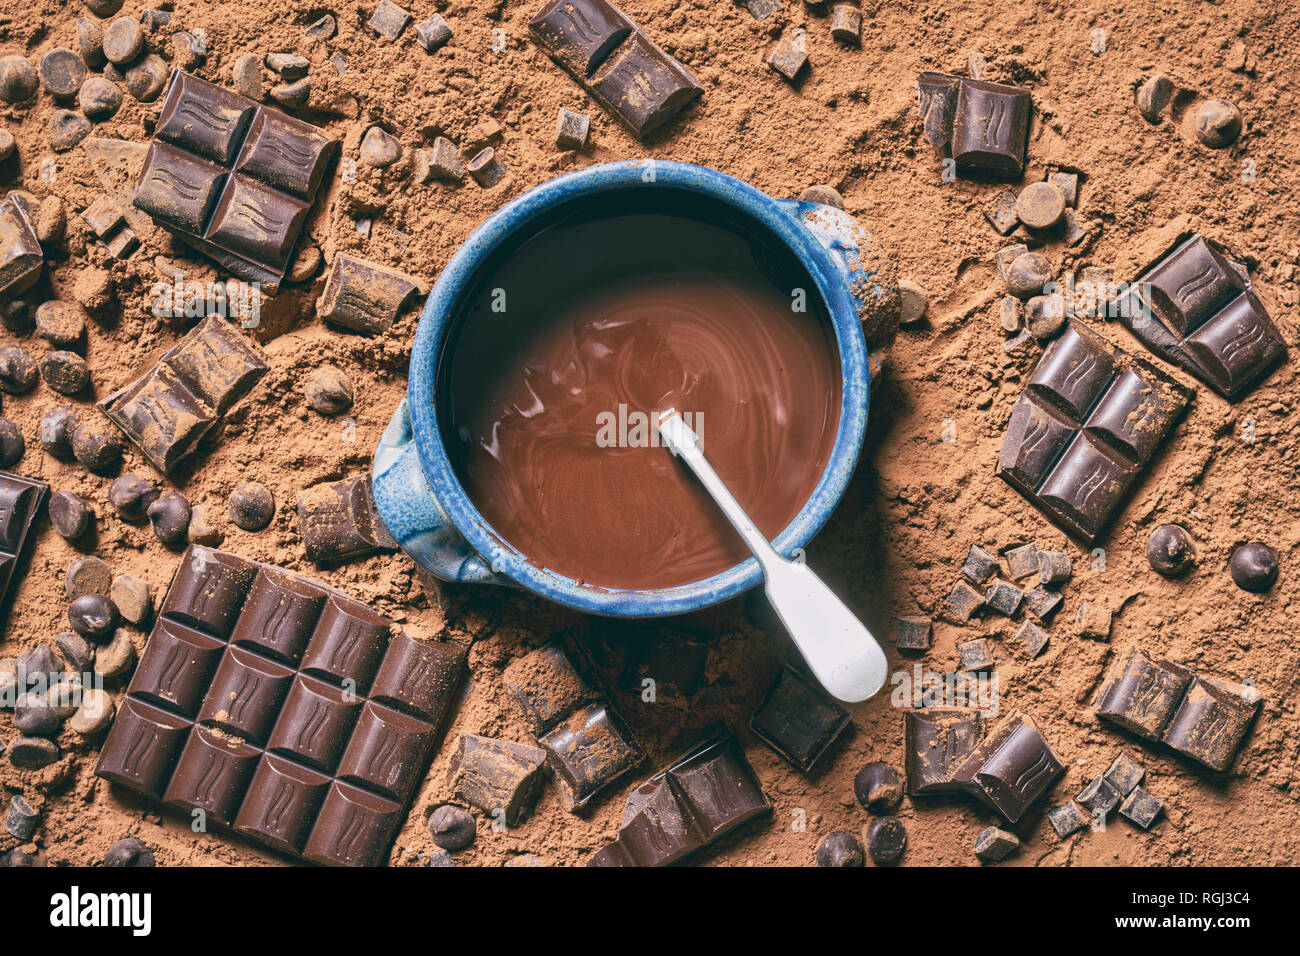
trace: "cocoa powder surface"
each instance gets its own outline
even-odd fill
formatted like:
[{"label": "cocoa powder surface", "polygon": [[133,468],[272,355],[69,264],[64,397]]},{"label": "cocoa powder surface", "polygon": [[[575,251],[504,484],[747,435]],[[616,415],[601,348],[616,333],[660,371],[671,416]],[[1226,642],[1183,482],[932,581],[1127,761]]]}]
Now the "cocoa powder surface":
[{"label": "cocoa powder surface", "polygon": [[[1297,181],[1300,12],[1286,4],[1236,0],[1215,5],[926,3],[866,5],[861,49],[833,42],[826,15],[792,0],[760,24],[741,5],[711,0],[625,0],[624,10],[699,76],[705,95],[647,143],[638,143],[528,40],[527,21],[541,3],[463,2],[410,4],[416,21],[441,11],[455,37],[432,56],[417,46],[410,27],[392,44],[365,28],[372,4],[180,2],[150,47],[169,58],[171,32],[202,30],[208,52],[196,73],[227,86],[240,53],[296,52],[311,60],[312,101],[296,115],[323,126],[355,161],[364,131],[378,122],[402,141],[403,158],[382,171],[358,162],[353,180],[337,168],[305,237],[329,262],[344,251],[431,282],[476,225],[515,196],[561,172],[596,162],[647,157],[703,163],[787,198],[813,183],[830,183],[891,256],[898,274],[929,290],[929,320],[897,336],[873,394],[870,431],[857,472],[834,516],[809,548],[809,562],[886,641],[893,671],[958,669],[957,643],[982,635],[992,642],[1003,712],[1028,712],[1069,769],[1050,795],[1013,828],[1026,845],[1002,864],[1292,864],[1300,860],[1296,620],[1300,546],[1300,411],[1296,397]],[[1095,231],[1080,254],[1049,248],[1053,266],[1140,266],[1182,218],[1193,219],[1244,264],[1291,348],[1291,360],[1234,405],[1204,387],[1099,545],[1104,557],[1068,539],[993,473],[1002,431],[1038,352],[1007,356],[996,312],[1003,290],[992,256],[1004,243],[981,215],[1005,185],[970,178],[945,181],[916,117],[914,79],[922,69],[964,73],[972,50],[987,62],[987,78],[1029,86],[1035,105],[1026,182],[1058,163],[1081,170],[1079,214]],[[376,339],[341,333],[314,317],[324,275],[265,302],[258,330],[272,370],[164,484],[180,489],[224,531],[223,548],[315,576],[373,605],[416,635],[472,641],[468,688],[390,854],[393,865],[417,864],[435,849],[424,821],[452,793],[446,779],[460,731],[529,742],[532,738],[501,677],[508,662],[559,634],[583,642],[612,626],[511,590],[439,585],[399,553],[318,569],[305,560],[294,505],[301,490],[363,471],[403,392],[417,309]],[[626,795],[713,721],[734,725],[776,812],[697,857],[699,864],[810,864],[819,837],[870,822],[853,798],[852,776],[871,759],[903,767],[901,715],[889,691],[852,708],[853,729],[810,776],[793,769],[746,729],[786,651],[786,636],[754,625],[739,599],[675,623],[711,640],[704,685],[691,701],[644,702],[635,690],[607,689],[650,753],[646,764],[579,815],[567,814],[551,781],[528,821],[501,833],[480,813],[478,837],[457,864],[580,864],[616,833]],[[92,312],[87,353],[97,399],[120,387],[194,322],[153,315],[154,283],[224,277],[133,213],[143,247],[123,263],[98,248],[78,214],[103,193],[128,198],[130,158],[109,166],[93,140],[147,141],[159,106],[132,99],[70,153],[52,153],[46,128],[57,105],[45,92],[2,115],[19,148],[2,185],[65,201],[68,236],[49,261],[39,297],[79,300]],[[0,759],[4,798],[21,791],[44,816],[32,848],[52,864],[97,864],[114,840],[139,835],[163,864],[279,865],[284,859],[227,835],[192,833],[188,817],[161,811],[93,776],[97,749],[64,730],[57,763],[31,773]],[[1264,707],[1231,772],[1217,776],[1097,721],[1088,705],[1109,662],[1133,644],[1207,674],[1255,682]],[[938,616],[971,542],[997,549],[1029,540],[1070,551],[1076,570],[1042,656],[1027,661],[1010,639],[1017,624],[993,616],[955,627]],[[35,434],[42,414],[69,401],[42,386],[3,405],[28,442],[17,471],[90,498],[97,511],[92,550],[115,570],[149,580],[159,602],[180,555],[111,511],[107,479],[43,454]],[[1057,840],[1043,815],[1108,767],[1122,748],[1148,768],[1144,787],[1164,802],[1165,814],[1147,833],[1113,817],[1107,829]],[[66,628],[63,571],[81,552],[40,522],[0,651],[10,657]],[[967,798],[903,801],[907,865],[977,865],[972,842],[996,817]],[[38,58],[53,46],[72,46],[80,3],[0,1],[0,52]],[[414,181],[414,150],[444,134],[469,151],[492,144],[509,174],[495,189]],[[1188,577],[1167,581],[1148,569],[1143,546],[1152,528],[1173,520],[1194,536],[1199,561]],[[1250,539],[1269,543],[1282,561],[1280,581],[1262,596],[1236,589],[1226,571],[1232,547]],[[1211,152],[1194,140],[1191,106],[1221,96],[1241,107],[1246,131],[1232,148]],[[330,363],[352,377],[357,402],[346,414],[328,419],[308,410],[301,388],[310,371]],[[225,496],[241,480],[261,481],[276,495],[276,516],[265,531],[246,533],[225,519]],[[1134,88],[1161,69],[1189,90],[1160,125],[1148,125],[1133,108]],[[805,27],[812,72],[794,88],[765,64],[779,35]],[[934,647],[919,659],[898,655],[890,642],[897,615],[934,614]],[[585,153],[558,153],[552,139],[560,106],[591,113],[593,142]],[[1077,638],[1069,624],[1085,600],[1115,612],[1110,644]],[[305,38],[301,28],[329,9],[340,29],[328,42]],[[1112,342],[1141,354],[1141,345],[1117,324],[1092,323]],[[162,477],[128,444],[122,470]],[[0,338],[45,351],[34,334]],[[11,712],[3,713],[0,738],[14,740]]]}]

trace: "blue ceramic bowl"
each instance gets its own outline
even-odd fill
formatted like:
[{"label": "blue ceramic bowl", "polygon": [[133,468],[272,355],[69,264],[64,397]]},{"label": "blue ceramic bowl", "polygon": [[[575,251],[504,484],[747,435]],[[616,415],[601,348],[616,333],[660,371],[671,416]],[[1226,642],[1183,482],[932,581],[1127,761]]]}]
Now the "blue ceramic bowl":
[{"label": "blue ceramic bowl", "polygon": [[719,603],[760,583],[761,571],[752,558],[708,579],[666,589],[630,590],[593,587],[533,564],[492,529],[462,488],[444,448],[436,406],[441,355],[464,294],[493,252],[574,203],[603,203],[602,212],[615,212],[621,195],[648,190],[675,191],[674,200],[705,197],[789,249],[811,276],[835,329],[843,380],[838,431],[829,462],[808,502],[772,544],[785,556],[806,545],[828,518],[851,477],[862,443],[868,410],[869,370],[859,311],[879,310],[889,284],[875,272],[886,261],[876,242],[848,214],[828,206],[773,198],[741,181],[711,169],[683,163],[647,160],[596,165],[555,178],[516,198],[485,221],[449,261],[428,298],[419,323],[410,364],[408,396],[398,408],[374,455],[373,484],[377,510],[392,536],[413,559],[443,580],[517,585],[562,604],[588,612],[621,617],[649,617],[684,613]]}]

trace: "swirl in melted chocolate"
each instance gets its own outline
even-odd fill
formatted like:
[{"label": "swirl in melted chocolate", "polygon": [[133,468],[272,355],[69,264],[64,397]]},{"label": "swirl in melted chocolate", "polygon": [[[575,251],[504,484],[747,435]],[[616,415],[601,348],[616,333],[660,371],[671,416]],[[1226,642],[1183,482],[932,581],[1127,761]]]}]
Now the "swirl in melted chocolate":
[{"label": "swirl in melted chocolate", "polygon": [[803,507],[828,462],[838,426],[842,376],[833,331],[813,282],[790,253],[769,240],[715,220],[706,222],[673,213],[639,212],[598,219],[571,217],[548,227],[484,269],[466,299],[441,370],[443,439],[463,488],[496,533],[535,563],[594,587],[637,589],[665,588],[702,580],[747,558],[743,544],[687,470],[657,443],[655,413],[675,406],[702,435],[704,452],[733,493],[769,538],[775,537]]}]

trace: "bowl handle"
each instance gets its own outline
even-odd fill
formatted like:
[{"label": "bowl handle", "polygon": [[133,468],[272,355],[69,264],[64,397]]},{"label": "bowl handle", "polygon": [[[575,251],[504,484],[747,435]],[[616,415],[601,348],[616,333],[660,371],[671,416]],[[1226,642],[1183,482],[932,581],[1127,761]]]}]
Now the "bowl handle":
[{"label": "bowl handle", "polygon": [[870,346],[891,338],[897,328],[899,301],[898,285],[889,258],[877,240],[849,213],[830,206],[798,200],[774,199],[777,204],[803,226],[829,254],[842,275],[863,324],[863,331]]},{"label": "bowl handle", "polygon": [[451,522],[424,473],[414,439],[407,399],[403,398],[381,438],[375,452],[372,469],[373,495],[380,518],[400,547],[419,564],[439,578],[449,582],[515,584],[512,580],[494,572]]}]

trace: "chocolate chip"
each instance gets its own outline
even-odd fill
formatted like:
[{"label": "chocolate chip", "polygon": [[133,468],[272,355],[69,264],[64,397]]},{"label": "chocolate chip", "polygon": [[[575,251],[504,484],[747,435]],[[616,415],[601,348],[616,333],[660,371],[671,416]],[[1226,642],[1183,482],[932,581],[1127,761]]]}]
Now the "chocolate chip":
[{"label": "chocolate chip", "polygon": [[16,148],[16,142],[12,133],[7,130],[2,130],[0,133],[0,162],[4,162],[14,155]]},{"label": "chocolate chip", "polygon": [[292,109],[298,109],[307,105],[310,99],[311,89],[310,78],[306,77],[290,83],[278,84],[271,89],[270,94],[271,98],[284,107]]},{"label": "chocolate chip", "polygon": [[899,281],[900,300],[899,309],[899,324],[904,327],[916,325],[924,319],[927,312],[929,303],[928,294],[920,285],[910,280],[904,279]]},{"label": "chocolate chip", "polygon": [[884,762],[872,762],[864,766],[856,775],[854,781],[854,792],[859,802],[868,812],[879,815],[888,814],[897,809],[901,802],[903,790],[900,776],[894,768]]},{"label": "chocolate chip", "polygon": [[220,511],[211,505],[202,504],[192,508],[187,533],[189,543],[213,547],[219,546],[224,538],[224,522]]},{"label": "chocolate chip", "polygon": [[81,17],[77,19],[76,29],[77,49],[80,56],[85,65],[93,69],[98,69],[106,62],[102,46],[102,29],[98,23],[87,17]]},{"label": "chocolate chip", "polygon": [[0,391],[16,394],[21,394],[31,390],[35,385],[39,376],[37,364],[31,353],[24,347],[17,345],[0,346]]},{"label": "chocolate chip", "polygon": [[1172,80],[1164,74],[1156,74],[1143,83],[1136,93],[1136,103],[1139,113],[1149,122],[1155,124],[1160,122],[1164,110],[1172,99],[1174,88]]},{"label": "chocolate chip", "polygon": [[412,19],[411,14],[390,0],[380,0],[368,22],[368,26],[378,35],[390,41],[395,41],[407,24]]},{"label": "chocolate chip", "polygon": [[143,626],[152,613],[153,602],[152,589],[146,581],[131,575],[118,575],[113,578],[109,594],[110,599],[117,608],[121,617],[130,623],[139,626]]},{"label": "chocolate chip", "polygon": [[1146,547],[1146,555],[1151,568],[1165,577],[1176,577],[1185,573],[1195,564],[1196,556],[1195,547],[1190,535],[1184,528],[1176,524],[1167,524],[1157,527],[1149,536]]},{"label": "chocolate chip", "polygon": [[135,647],[126,629],[117,628],[109,642],[96,648],[94,669],[95,673],[105,678],[114,678],[126,674],[135,663]]},{"label": "chocolate chip", "polygon": [[50,94],[57,98],[67,98],[75,96],[87,75],[87,65],[78,54],[64,47],[56,47],[44,54],[40,61],[38,69],[41,83]]},{"label": "chocolate chip", "polygon": [[14,726],[20,733],[37,737],[56,737],[62,724],[60,717],[43,694],[31,693],[23,693],[16,699],[14,706]]},{"label": "chocolate chip", "polygon": [[820,867],[862,867],[866,863],[862,846],[854,835],[846,831],[835,831],[820,839],[815,851],[816,864]]},{"label": "chocolate chip", "polygon": [[503,180],[506,175],[506,169],[496,158],[495,150],[488,146],[467,162],[466,169],[474,180],[483,188],[491,188]]},{"label": "chocolate chip", "polygon": [[331,38],[337,33],[337,23],[335,17],[330,14],[325,14],[315,21],[307,25],[303,30],[304,35],[313,39],[326,40]]},{"label": "chocolate chip", "polygon": [[237,484],[227,498],[227,511],[232,521],[243,530],[256,531],[266,527],[274,516],[275,504],[273,495],[267,487],[257,482],[244,481]]},{"label": "chocolate chip", "polygon": [[969,672],[980,672],[992,669],[995,665],[986,639],[978,638],[967,642],[957,643],[956,648],[961,660],[962,669]]},{"label": "chocolate chip", "polygon": [[113,20],[104,31],[102,43],[104,54],[109,62],[120,66],[132,62],[144,49],[144,33],[139,23],[127,16],[122,16]]},{"label": "chocolate chip", "polygon": [[108,494],[110,504],[125,521],[143,521],[146,517],[149,506],[158,498],[160,493],[156,483],[132,473],[118,476],[110,485]]},{"label": "chocolate chip", "polygon": [[31,98],[36,92],[38,83],[37,72],[26,58],[15,55],[0,57],[0,99],[9,104],[15,104]]},{"label": "chocolate chip", "polygon": [[931,642],[932,623],[930,617],[914,616],[905,616],[899,618],[897,629],[896,646],[901,650],[923,651],[929,649]]},{"label": "chocolate chip", "polygon": [[83,85],[78,95],[78,105],[85,116],[92,120],[100,121],[108,119],[115,115],[120,108],[123,101],[121,90],[114,84],[100,76],[90,76]]},{"label": "chocolate chip", "polygon": [[118,623],[119,615],[116,607],[108,597],[98,593],[89,593],[76,598],[71,602],[67,614],[69,622],[75,632],[89,639],[96,640],[105,638],[112,632]]},{"label": "chocolate chip", "polygon": [[159,31],[170,23],[172,16],[171,9],[147,8],[140,13],[140,22],[144,30],[151,34]]},{"label": "chocolate chip", "polygon": [[48,353],[42,357],[39,363],[40,376],[51,389],[63,395],[74,396],[84,392],[90,385],[90,371],[85,359],[73,352],[61,350]]},{"label": "chocolate chip", "polygon": [[57,491],[51,497],[48,507],[51,524],[62,537],[69,540],[76,540],[86,533],[93,517],[93,510],[87,501],[74,493],[67,491]]},{"label": "chocolate chip", "polygon": [[557,123],[556,138],[555,142],[558,149],[563,150],[581,150],[586,148],[590,131],[590,117],[586,114],[572,111],[562,107],[559,112]]},{"label": "chocolate chip", "polygon": [[336,415],[351,408],[353,404],[353,389],[349,377],[338,368],[327,366],[316,370],[306,382],[304,388],[305,396],[310,407],[320,414],[328,416]]},{"label": "chocolate chip", "polygon": [[59,758],[59,747],[52,741],[45,738],[24,736],[16,739],[9,745],[8,752],[11,761],[15,766],[26,769],[38,769],[54,762]]},{"label": "chocolate chip", "polygon": [[1043,181],[1026,185],[1017,198],[1015,207],[1017,218],[1028,227],[1032,229],[1048,229],[1060,222],[1064,214],[1066,206],[1065,196],[1055,183]]},{"label": "chocolate chip", "polygon": [[310,66],[310,61],[301,56],[287,53],[269,53],[265,59],[265,66],[284,80],[291,82],[307,76]]},{"label": "chocolate chip", "polygon": [[120,438],[94,421],[75,424],[70,436],[70,444],[74,455],[79,462],[90,471],[99,473],[111,470],[120,460],[123,446]]},{"label": "chocolate chip", "polygon": [[93,650],[90,644],[78,634],[70,631],[59,632],[54,639],[53,645],[55,650],[66,666],[65,670],[75,674],[82,673],[89,670],[93,662]]},{"label": "chocolate chip", "polygon": [[1236,106],[1224,99],[1211,99],[1202,104],[1194,116],[1196,135],[1205,146],[1216,149],[1225,148],[1237,139],[1242,130],[1242,120],[1240,112]]},{"label": "chocolate chip", "polygon": [[66,592],[69,597],[75,599],[88,595],[108,596],[111,586],[112,574],[107,564],[101,559],[92,555],[87,555],[76,559],[66,570],[64,583]]},{"label": "chocolate chip", "polygon": [[74,410],[67,406],[60,406],[49,411],[42,418],[38,426],[38,438],[43,449],[46,453],[63,460],[72,459],[73,453],[70,442],[69,425],[73,420]]},{"label": "chocolate chip", "polygon": [[87,118],[79,112],[66,109],[55,110],[49,121],[48,130],[50,147],[58,153],[70,150],[79,144],[91,131],[91,124]]},{"label": "chocolate chip", "polygon": [[452,804],[445,804],[435,808],[428,821],[428,829],[434,841],[438,846],[451,851],[463,850],[473,843],[476,835],[476,822],[474,816],[463,808]]},{"label": "chocolate chip", "polygon": [[0,468],[10,469],[21,460],[25,452],[25,441],[19,429],[13,422],[6,418],[0,417]]},{"label": "chocolate chip", "polygon": [[434,14],[426,20],[418,24],[414,27],[419,44],[429,53],[435,52],[449,41],[452,37],[452,31],[444,18],[438,14]]},{"label": "chocolate chip", "polygon": [[841,210],[845,210],[845,204],[841,194],[834,188],[828,185],[820,184],[816,184],[806,187],[799,197],[801,201],[810,202],[833,207]]},{"label": "chocolate chip", "polygon": [[232,70],[232,81],[237,92],[244,97],[257,101],[261,100],[263,75],[260,58],[255,53],[243,53],[236,58]]},{"label": "chocolate chip", "polygon": [[1034,252],[1023,252],[1007,265],[1005,275],[1006,285],[1011,294],[1023,299],[1041,293],[1044,287],[1052,278],[1052,268],[1050,262],[1042,254]]},{"label": "chocolate chip", "polygon": [[16,847],[0,856],[0,867],[40,867],[45,865],[41,858],[35,854],[29,853],[20,847]]},{"label": "chocolate chip", "polygon": [[897,862],[902,856],[907,844],[907,833],[901,820],[892,816],[882,816],[872,821],[867,827],[865,832],[868,852],[874,862],[878,865],[887,865]]},{"label": "chocolate chip", "polygon": [[144,842],[137,838],[129,837],[115,842],[106,853],[103,864],[105,867],[116,868],[133,867],[146,868],[155,866],[155,857],[153,852]]},{"label": "chocolate chip", "polygon": [[1016,834],[991,826],[984,830],[977,836],[974,847],[975,854],[979,859],[989,862],[998,862],[1020,848],[1020,842]]},{"label": "chocolate chip", "polygon": [[33,838],[40,825],[41,816],[26,800],[22,795],[18,794],[12,798],[5,818],[5,828],[10,835],[22,842],[28,842]]},{"label": "chocolate chip", "polygon": [[1228,564],[1233,581],[1244,590],[1255,592],[1265,592],[1276,582],[1279,572],[1278,558],[1274,550],[1266,545],[1257,542],[1243,545],[1235,549]]},{"label": "chocolate chip", "polygon": [[185,539],[191,517],[191,508],[187,499],[180,492],[168,491],[147,507],[147,515],[156,537],[165,544],[175,544]]},{"label": "chocolate chip", "polygon": [[385,168],[395,163],[402,156],[402,147],[400,142],[380,126],[372,126],[365,134],[360,145],[359,155],[362,162],[377,168]]},{"label": "chocolate chip", "polygon": [[160,57],[150,52],[124,71],[124,79],[128,92],[138,101],[144,103],[153,102],[161,93],[166,84],[170,71],[169,65]]}]

